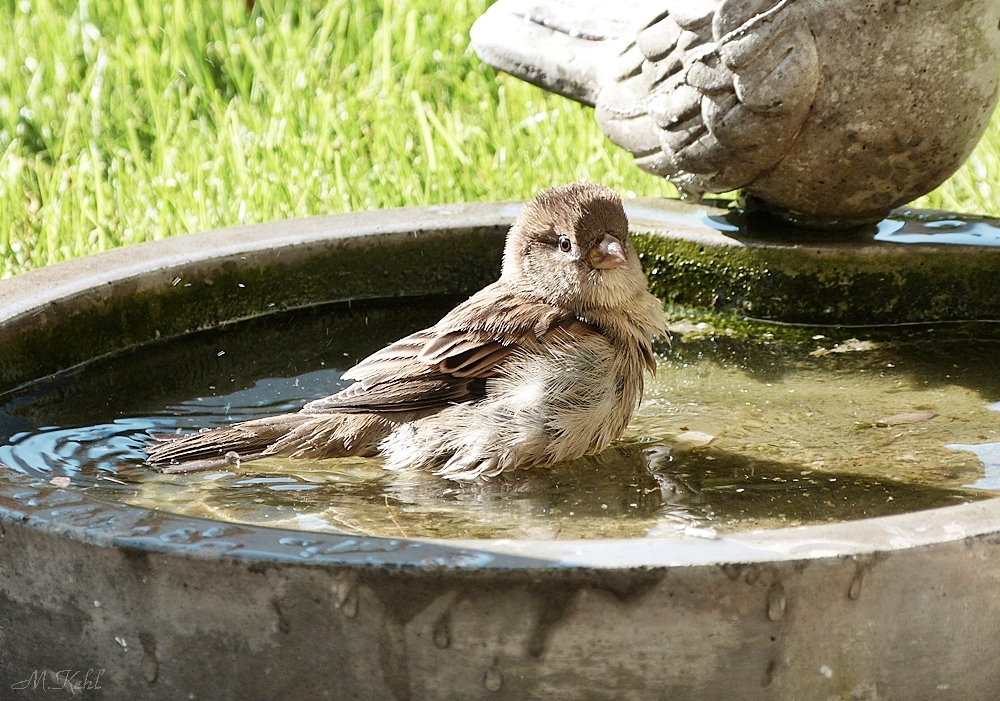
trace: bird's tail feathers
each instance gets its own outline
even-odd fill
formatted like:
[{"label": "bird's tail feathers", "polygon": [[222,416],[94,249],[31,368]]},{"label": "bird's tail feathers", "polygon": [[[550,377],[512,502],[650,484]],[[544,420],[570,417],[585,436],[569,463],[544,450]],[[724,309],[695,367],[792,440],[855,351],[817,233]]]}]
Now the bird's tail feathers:
[{"label": "bird's tail feathers", "polygon": [[165,473],[197,472],[215,469],[261,457],[268,447],[312,417],[302,414],[286,414],[243,422],[228,426],[176,437],[154,437],[155,441],[147,447],[147,464],[158,467]]},{"label": "bird's tail feathers", "polygon": [[157,467],[164,473],[185,473],[213,470],[269,456],[285,455],[300,458],[328,458],[354,456],[370,457],[377,453],[377,445],[398,424],[374,414],[320,414],[294,413],[252,420],[180,437],[157,438],[147,449],[147,464]]}]

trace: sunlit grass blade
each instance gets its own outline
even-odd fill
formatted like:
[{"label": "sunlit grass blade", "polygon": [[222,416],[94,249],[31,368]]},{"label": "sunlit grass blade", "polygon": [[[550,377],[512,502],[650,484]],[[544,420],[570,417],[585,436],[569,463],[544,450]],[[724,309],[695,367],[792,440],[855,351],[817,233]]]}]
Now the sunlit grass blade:
[{"label": "sunlit grass blade", "polygon": [[[578,180],[600,181],[628,195],[675,195],[672,185],[637,169],[629,155],[603,138],[589,109],[493,71],[470,50],[468,32],[488,0],[454,0],[445,6],[425,0],[341,0],[301,2],[257,0],[249,13],[245,0],[206,3],[156,0],[13,0],[0,6],[0,274],[5,275],[106,248],[224,226],[363,209],[478,200],[525,199],[547,186]],[[917,204],[1000,215],[1000,133],[995,119],[986,138],[960,172]]]}]

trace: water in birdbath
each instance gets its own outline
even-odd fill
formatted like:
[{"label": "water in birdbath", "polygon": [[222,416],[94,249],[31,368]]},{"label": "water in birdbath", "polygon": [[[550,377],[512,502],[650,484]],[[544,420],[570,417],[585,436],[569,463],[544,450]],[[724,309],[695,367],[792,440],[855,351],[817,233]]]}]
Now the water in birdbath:
[{"label": "water in birdbath", "polygon": [[456,483],[424,474],[394,474],[382,470],[378,459],[300,460],[269,458],[207,473],[166,476],[143,464],[143,448],[151,435],[195,430],[287,411],[346,386],[340,375],[362,357],[400,336],[431,324],[460,300],[434,298],[343,304],[264,317],[136,348],[35,383],[0,398],[0,462],[18,470],[107,499],[194,516],[312,530],[398,537],[610,538],[704,534],[861,518],[950,505],[991,496],[1000,485],[1000,331],[997,325],[934,325],[854,330],[786,327],[673,312],[671,345],[661,344],[658,370],[623,440],[605,453],[549,468],[510,472],[488,483]]}]

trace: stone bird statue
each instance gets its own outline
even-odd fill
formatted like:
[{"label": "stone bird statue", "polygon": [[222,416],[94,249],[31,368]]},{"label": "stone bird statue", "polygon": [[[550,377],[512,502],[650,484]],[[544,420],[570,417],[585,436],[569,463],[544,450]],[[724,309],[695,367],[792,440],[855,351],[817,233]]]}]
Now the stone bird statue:
[{"label": "stone bird statue", "polygon": [[997,102],[1000,59],[1000,2],[996,0],[653,0],[499,0],[471,28],[472,45],[484,62],[541,87],[594,107],[598,124],[610,140],[633,153],[639,168],[670,179],[684,191],[698,195],[739,189],[784,218],[813,228],[845,228],[882,219],[890,210],[937,187],[963,163],[985,131]]}]

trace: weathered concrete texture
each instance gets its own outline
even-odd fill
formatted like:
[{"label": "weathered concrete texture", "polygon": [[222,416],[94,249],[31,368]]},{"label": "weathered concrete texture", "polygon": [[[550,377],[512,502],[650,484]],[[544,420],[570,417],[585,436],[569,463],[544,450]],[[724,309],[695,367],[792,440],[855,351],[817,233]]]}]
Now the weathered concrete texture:
[{"label": "weathered concrete texture", "polygon": [[[32,698],[41,688],[11,689],[11,685],[45,676],[50,690],[70,674],[92,670],[101,688],[87,690],[86,697],[101,699],[545,699],[836,699],[993,699],[1000,677],[994,642],[1000,634],[1000,513],[992,502],[940,510],[941,517],[902,516],[834,527],[813,527],[743,539],[743,558],[731,556],[742,540],[667,544],[643,543],[642,565],[623,566],[612,557],[604,567],[571,564],[588,543],[520,544],[521,557],[418,541],[351,538],[225,525],[70,498],[71,504],[52,506],[64,492],[47,487],[33,490],[36,507],[27,506],[23,478],[0,476],[0,698]],[[604,549],[625,552],[633,545],[611,542]]]},{"label": "weathered concrete texture", "polygon": [[[93,699],[692,699],[887,699],[995,699],[1000,677],[995,641],[1000,637],[1000,499],[871,520],[727,536],[716,540],[647,538],[630,541],[432,541],[294,532],[199,520],[102,502],[0,468],[0,699],[28,699],[71,682]],[[497,204],[376,212],[213,232],[137,246],[62,264],[0,282],[0,364],[4,390],[138,342],[278,310],[350,298],[467,293],[497,276],[502,238],[519,205]],[[740,299],[764,306],[770,293],[785,297],[771,308],[811,316],[862,272],[864,284],[844,304],[883,319],[915,306],[879,304],[877,290],[890,291],[923,269],[933,269],[934,314],[965,314],[986,295],[996,319],[1000,289],[966,288],[967,276],[996,274],[1000,247],[897,245],[873,240],[872,231],[834,246],[790,240],[778,228],[729,222],[724,211],[670,202],[637,201],[627,208],[658,292],[679,302],[747,311]],[[739,264],[755,271],[749,278],[733,273]],[[722,299],[736,285],[745,296]]]},{"label": "weathered concrete texture", "polygon": [[1000,66],[1000,5],[992,0],[696,0],[574,5],[559,1],[500,0],[472,28],[473,45],[484,61],[530,82],[596,107],[596,118],[609,139],[633,153],[640,168],[668,178],[690,192],[722,192],[740,188],[786,218],[816,228],[845,228],[884,217],[889,210],[933,189],[958,168],[981,137],[997,103]]}]

